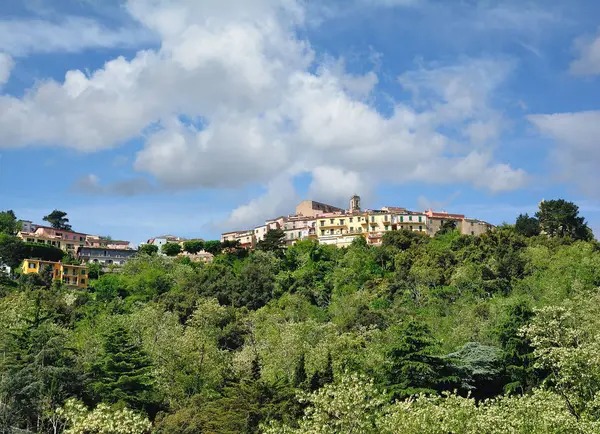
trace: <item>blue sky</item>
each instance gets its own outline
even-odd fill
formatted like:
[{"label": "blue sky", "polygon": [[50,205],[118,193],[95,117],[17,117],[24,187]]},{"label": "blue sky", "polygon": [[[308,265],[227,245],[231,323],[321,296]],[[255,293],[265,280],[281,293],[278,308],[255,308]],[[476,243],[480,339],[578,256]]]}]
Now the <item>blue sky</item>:
[{"label": "blue sky", "polygon": [[336,0],[109,0],[6,0],[0,3],[0,199],[3,209],[12,209],[22,218],[37,222],[54,208],[65,210],[76,230],[139,242],[162,233],[215,238],[220,232],[256,226],[266,218],[293,212],[296,202],[309,198],[344,206],[352,193],[360,194],[366,207],[392,205],[421,210],[429,207],[462,213],[495,223],[512,222],[520,212],[534,213],[540,199],[563,198],[575,201],[596,232],[600,233],[600,145],[600,3],[589,0],[556,1]]}]

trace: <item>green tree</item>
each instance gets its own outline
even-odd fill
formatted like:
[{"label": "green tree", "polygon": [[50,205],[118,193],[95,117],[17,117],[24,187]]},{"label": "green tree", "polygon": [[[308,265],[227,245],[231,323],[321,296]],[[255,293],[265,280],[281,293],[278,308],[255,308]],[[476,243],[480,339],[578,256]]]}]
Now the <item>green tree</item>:
[{"label": "green tree", "polygon": [[430,330],[428,326],[416,320],[410,320],[395,331],[400,335],[398,340],[387,353],[388,366],[385,377],[385,384],[392,398],[402,398],[421,393],[434,393],[444,390],[449,390],[457,380],[453,375],[450,363],[446,359],[433,355],[434,341]]},{"label": "green tree", "polygon": [[14,270],[18,267],[26,256],[26,247],[20,239],[4,233],[0,233],[0,261],[10,267]]},{"label": "green tree", "polygon": [[515,231],[519,234],[528,237],[539,235],[541,230],[539,221],[536,217],[531,217],[527,214],[520,214],[516,220],[515,227]]},{"label": "green tree", "polygon": [[305,365],[305,356],[306,355],[302,354],[299,359],[294,373],[293,383],[294,387],[299,388],[303,388],[306,384],[307,379],[307,375]]},{"label": "green tree", "polygon": [[11,210],[7,210],[9,211],[4,211],[0,212],[0,233],[1,233],[13,236],[17,234],[20,229],[20,222],[18,222],[15,213]]},{"label": "green tree", "polygon": [[144,410],[150,414],[155,414],[157,405],[154,387],[154,383],[151,373],[151,361],[139,343],[134,341],[124,326],[117,324],[111,328],[104,338],[103,352],[99,360],[95,362],[92,369],[93,375],[90,388],[93,397],[96,402],[114,403],[122,403],[134,409]]},{"label": "green tree", "polygon": [[139,247],[138,252],[141,254],[151,255],[155,255],[159,250],[158,246],[151,244],[144,244]]},{"label": "green tree", "polygon": [[442,235],[450,233],[456,230],[457,228],[457,221],[452,219],[447,219],[449,220],[444,220],[436,234],[437,235]]},{"label": "green tree", "polygon": [[203,250],[204,250],[204,241],[202,240],[192,240],[188,241],[184,241],[184,251],[185,251],[191,254],[196,254]]},{"label": "green tree", "polygon": [[576,240],[589,240],[593,239],[593,235],[590,229],[585,222],[585,218],[579,216],[579,209],[577,205],[562,199],[555,200],[543,201],[539,204],[539,209],[536,215],[540,223],[541,230],[548,235],[552,237],[570,237]]},{"label": "green tree", "polygon": [[102,268],[103,268],[101,263],[96,262],[91,262],[87,264],[88,270],[88,278],[91,279],[98,279],[102,274],[103,273]]},{"label": "green tree", "polygon": [[65,216],[68,216],[66,212],[54,209],[50,214],[43,217],[43,220],[49,222],[53,228],[68,231],[72,230],[72,226],[69,223],[69,219]]},{"label": "green tree", "polygon": [[223,248],[222,243],[218,240],[207,240],[209,241],[205,241],[204,246],[205,251],[206,251],[216,256],[216,255],[220,254]]},{"label": "green tree", "polygon": [[281,229],[270,229],[265,235],[264,239],[260,240],[257,244],[257,249],[262,251],[281,252],[285,245],[285,232]]},{"label": "green tree", "polygon": [[505,366],[507,380],[504,387],[506,392],[511,393],[524,393],[528,392],[540,382],[540,372],[535,369],[535,365],[534,350],[530,343],[529,339],[519,331],[532,320],[534,313],[528,303],[524,301],[519,301],[508,306],[504,317],[497,327],[497,331],[500,342],[504,351],[504,358],[503,362]]},{"label": "green tree", "polygon": [[176,256],[181,253],[181,247],[179,243],[177,243],[167,242],[161,246],[161,252],[164,254],[168,256]]}]

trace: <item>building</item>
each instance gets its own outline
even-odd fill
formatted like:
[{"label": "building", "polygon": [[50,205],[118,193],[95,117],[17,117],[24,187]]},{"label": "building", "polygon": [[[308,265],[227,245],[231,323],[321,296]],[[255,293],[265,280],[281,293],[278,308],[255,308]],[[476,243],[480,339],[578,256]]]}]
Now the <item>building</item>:
[{"label": "building", "polygon": [[464,218],[458,227],[462,235],[471,235],[478,236],[488,232],[494,228],[494,225],[481,220],[470,218]]},{"label": "building", "polygon": [[335,245],[339,247],[349,246],[356,237],[365,235],[364,225],[368,222],[366,215],[358,214],[347,214],[344,212],[337,212],[319,216],[316,220],[315,232],[320,244]]},{"label": "building", "polygon": [[25,259],[22,264],[22,274],[40,274],[46,265],[51,268],[53,281],[62,281],[65,285],[84,289],[88,289],[88,278],[87,267],[84,265],[69,265],[58,262],[45,261],[36,259]]},{"label": "building", "polygon": [[196,254],[192,254],[185,252],[180,255],[181,256],[188,257],[191,261],[196,262],[208,263],[212,263],[214,259],[214,255],[210,253],[205,251],[201,251]]},{"label": "building", "polygon": [[239,242],[240,247],[247,249],[251,249],[255,248],[257,242],[255,237],[254,230],[245,230],[241,231],[236,231],[225,233],[221,235],[221,243],[228,241]]},{"label": "building", "polygon": [[330,205],[310,200],[305,200],[300,203],[296,208],[296,215],[299,215],[307,217],[314,217],[322,214],[338,212],[344,212],[344,210],[340,208]]},{"label": "building", "polygon": [[130,242],[122,240],[113,240],[107,237],[100,236],[94,235],[87,235],[86,240],[86,247],[95,247],[113,249],[130,249]]},{"label": "building", "polygon": [[171,235],[163,235],[148,240],[146,244],[150,244],[155,245],[159,248],[159,253],[161,252],[161,248],[164,244],[171,243],[177,243],[181,245],[187,240],[185,238]]},{"label": "building", "polygon": [[86,246],[86,234],[62,230],[44,226],[37,226],[34,232],[21,231],[16,235],[26,242],[44,244],[59,248],[67,252],[75,254],[78,248]]},{"label": "building", "polygon": [[317,239],[318,237],[316,233],[316,219],[312,217],[296,216],[289,216],[283,226],[284,233],[287,246],[294,245],[297,241],[305,239]]},{"label": "building", "polygon": [[77,257],[85,264],[92,263],[98,263],[105,266],[112,265],[123,265],[130,259],[137,254],[137,250],[127,249],[122,249],[102,247],[95,247],[86,246],[78,248]]},{"label": "building", "polygon": [[31,221],[22,220],[20,221],[21,225],[21,231],[26,232],[35,232],[35,231],[38,227],[38,225],[32,223]]}]

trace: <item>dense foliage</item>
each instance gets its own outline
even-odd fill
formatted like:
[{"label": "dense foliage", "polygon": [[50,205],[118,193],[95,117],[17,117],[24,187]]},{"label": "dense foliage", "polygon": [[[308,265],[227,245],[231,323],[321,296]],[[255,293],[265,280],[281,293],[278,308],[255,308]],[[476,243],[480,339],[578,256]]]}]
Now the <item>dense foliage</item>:
[{"label": "dense foliage", "polygon": [[382,247],[367,246],[362,238],[345,250],[304,240],[284,250],[277,232],[251,254],[236,246],[206,241],[203,246],[218,254],[211,265],[154,254],[138,255],[117,272],[97,273],[88,292],[45,283],[42,276],[0,280],[0,432],[184,434],[217,433],[409,433],[600,432],[600,245],[587,237],[575,237],[581,230],[538,234],[536,222],[521,220],[527,231],[507,224],[481,236],[462,236],[451,229],[433,238],[403,231],[385,233]]}]

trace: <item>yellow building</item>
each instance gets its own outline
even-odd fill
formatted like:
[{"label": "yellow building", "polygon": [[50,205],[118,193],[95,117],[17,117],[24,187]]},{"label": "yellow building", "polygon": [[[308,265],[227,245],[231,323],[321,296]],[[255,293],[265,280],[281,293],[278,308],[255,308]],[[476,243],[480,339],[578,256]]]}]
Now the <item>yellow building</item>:
[{"label": "yellow building", "polygon": [[39,274],[42,270],[44,266],[48,266],[52,267],[53,280],[62,282],[66,285],[84,289],[88,289],[88,274],[87,267],[82,265],[69,265],[58,262],[45,261],[36,259],[27,259],[23,261],[22,268],[23,274]]}]

